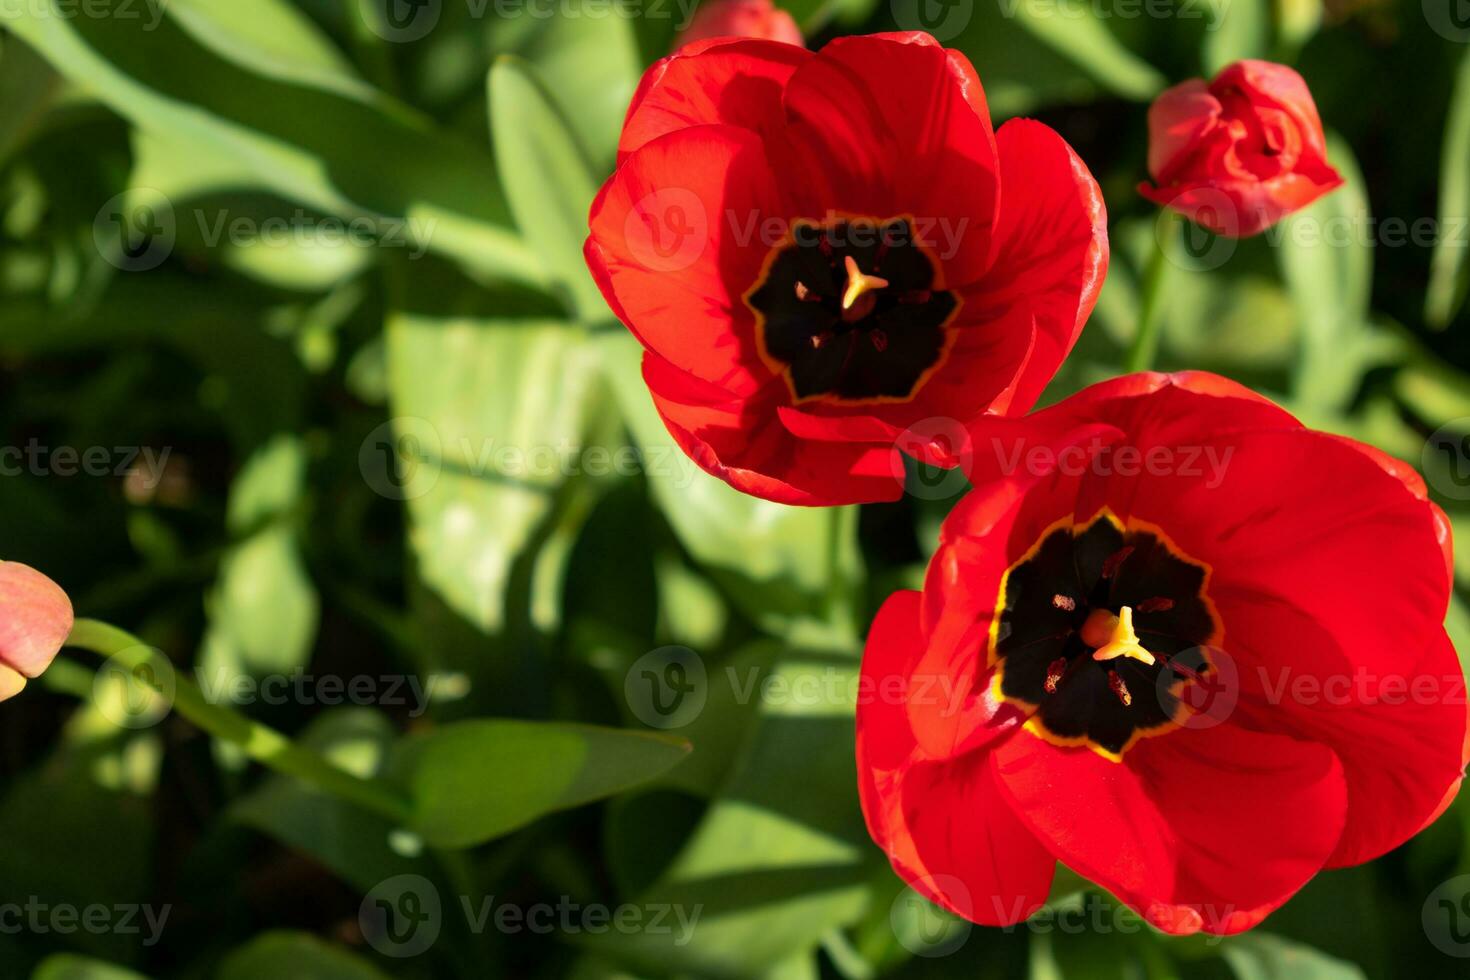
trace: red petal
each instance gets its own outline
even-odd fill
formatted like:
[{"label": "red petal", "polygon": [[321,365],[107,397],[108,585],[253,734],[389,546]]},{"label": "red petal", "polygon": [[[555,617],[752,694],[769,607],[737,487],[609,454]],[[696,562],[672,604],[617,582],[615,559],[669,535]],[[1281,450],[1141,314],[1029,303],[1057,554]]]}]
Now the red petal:
[{"label": "red petal", "polygon": [[1054,870],[1054,861],[1001,797],[989,756],[979,752],[943,764],[924,760],[909,729],[904,702],[920,694],[910,672],[921,649],[918,592],[900,592],[888,598],[871,628],[863,663],[863,686],[857,714],[857,763],[863,812],[872,838],[888,855],[896,871],[921,894],[974,922],[1007,926],[1026,918],[1046,900]]},{"label": "red petal", "polygon": [[593,204],[588,252],[593,271],[611,307],[645,345],[694,375],[732,392],[753,390],[771,376],[756,350],[753,315],[740,298],[759,275],[766,253],[757,236],[743,240],[729,216],[780,216],[779,193],[757,136],[729,126],[704,126],[681,130],[656,139],[626,159]]},{"label": "red petal", "polygon": [[735,397],[684,372],[650,351],[644,358],[644,376],[663,421],[678,444],[701,468],[748,494],[787,504],[822,506],[897,500],[903,493],[903,481],[893,473],[889,447],[803,440],[787,431],[778,421],[777,400],[785,394],[780,380],[749,399]]},{"label": "red petal", "polygon": [[1191,79],[1167,90],[1157,97],[1148,110],[1149,145],[1148,154],[1148,170],[1153,177],[1163,184],[1172,180],[1174,168],[1189,156],[1201,138],[1217,123],[1222,107],[1202,79]]},{"label": "red petal", "polygon": [[678,130],[705,124],[726,124],[765,134],[782,124],[784,117],[781,105],[784,87],[797,66],[814,55],[803,48],[773,41],[724,38],[691,45],[655,63],[645,74],[628,110],[619,146],[619,160],[654,139]]},{"label": "red petal", "polygon": [[984,272],[996,210],[999,179],[996,144],[983,91],[972,67],[962,56],[939,47],[927,34],[848,36],[833,41],[799,68],[788,84],[785,101],[792,155],[789,166],[812,191],[803,203],[813,217],[833,210],[882,218],[906,213],[915,219],[917,237],[943,262],[947,288],[972,282]]},{"label": "red petal", "polygon": [[1037,323],[1035,346],[1009,412],[1023,412],[1031,407],[1072,348],[1096,302],[1108,265],[1107,215],[1101,191],[1084,163],[1055,131],[1033,120],[1013,120],[1002,127],[998,135],[1002,193],[994,243],[994,264],[981,283],[967,317],[985,319],[1007,310],[1025,310]]},{"label": "red petal", "polygon": [[1346,789],[1339,763],[1327,747],[1226,724],[1205,730],[1182,729],[1137,743],[1120,765],[1086,749],[1055,747],[1024,731],[993,750],[1003,785],[1018,814],[1060,861],[1106,888],[1167,933],[1186,934],[1202,930],[1218,934],[1238,932],[1259,922],[1318,872],[1337,842],[1346,806]]}]

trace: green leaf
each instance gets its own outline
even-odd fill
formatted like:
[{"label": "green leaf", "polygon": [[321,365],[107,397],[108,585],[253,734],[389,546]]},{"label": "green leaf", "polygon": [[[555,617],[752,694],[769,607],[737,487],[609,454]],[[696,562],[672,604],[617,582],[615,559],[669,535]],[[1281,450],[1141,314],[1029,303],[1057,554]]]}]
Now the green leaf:
[{"label": "green leaf", "polygon": [[742,666],[731,679],[745,703],[756,703],[758,714],[736,756],[740,763],[671,868],[638,900],[645,905],[666,904],[698,920],[694,929],[588,937],[585,943],[599,952],[658,973],[720,977],[752,977],[776,968],[797,952],[815,947],[830,930],[856,922],[868,904],[868,884],[882,861],[868,840],[857,799],[852,726],[859,665],[850,657],[790,651],[770,670]]},{"label": "green leaf", "polygon": [[1239,980],[1366,980],[1363,972],[1354,965],[1299,943],[1262,932],[1255,932],[1230,938],[1221,945],[1220,954]]},{"label": "green leaf", "polygon": [[229,954],[215,975],[216,980],[260,980],[267,977],[273,980],[388,980],[387,976],[361,957],[304,933],[270,932]]},{"label": "green leaf", "polygon": [[1372,225],[1363,177],[1349,146],[1334,134],[1328,140],[1329,157],[1344,177],[1345,184],[1284,221],[1266,234],[1279,244],[1279,261],[1301,325],[1302,349],[1294,385],[1294,396],[1304,403],[1335,410],[1346,408],[1366,370],[1395,353],[1392,339],[1374,330],[1369,319],[1373,269]]},{"label": "green leaf", "polygon": [[536,250],[562,288],[569,291],[570,308],[584,320],[606,316],[606,305],[583,260],[583,245],[588,233],[588,212],[599,185],[585,153],[545,89],[531,75],[528,64],[507,56],[498,60],[489,74],[489,100],[492,135],[501,176],[518,227],[526,241]]},{"label": "green leaf", "polygon": [[786,506],[746,495],[699,469],[674,442],[657,413],[641,377],[641,347],[629,333],[621,329],[599,334],[596,339],[609,381],[628,424],[644,454],[649,483],[656,500],[684,546],[732,595],[749,614],[778,628],[783,616],[816,615],[835,559],[838,572],[850,583],[860,576],[854,522],[836,523],[829,509]]},{"label": "green leaf", "polygon": [[1037,4],[1019,0],[1000,0],[999,5],[1024,28],[1086,72],[1101,85],[1114,94],[1137,101],[1146,101],[1164,88],[1165,80],[1161,74],[1123,45],[1096,15],[1093,7],[1079,0],[1059,0],[1054,4]]},{"label": "green leaf", "polygon": [[[366,100],[259,75],[199,44],[168,17],[151,29],[146,18],[113,16],[68,17],[56,7],[57,0],[0,6],[0,20],[70,80],[138,127],[188,151],[219,176],[228,174],[236,185],[269,190],[289,200],[347,218],[373,221],[382,234],[410,232],[482,274],[536,283],[544,278],[532,254],[510,229],[509,213],[495,186],[490,156],[436,129],[430,121],[378,94]],[[109,7],[130,0],[94,0],[93,6]]]},{"label": "green leaf", "polygon": [[546,319],[503,319],[446,313],[401,311],[391,316],[387,329],[391,410],[395,416],[393,438],[388,441],[415,476],[403,487],[374,487],[408,502],[411,544],[419,561],[419,574],[456,612],[485,632],[497,632],[505,622],[505,598],[513,562],[533,543],[536,530],[552,515],[558,490],[568,476],[596,399],[596,362],[581,330],[570,324]]},{"label": "green leaf", "polygon": [[[396,827],[386,819],[320,791],[298,779],[273,773],[229,808],[229,817],[316,858],[341,877],[367,892],[380,882],[402,874],[425,873],[421,862],[394,852],[388,841]],[[324,756],[328,761],[362,778],[380,776],[397,733],[382,712],[364,708],[344,708],[322,715],[297,737],[297,743]],[[409,704],[410,713],[423,705]],[[401,694],[411,697],[407,687]]]},{"label": "green leaf", "polygon": [[436,847],[468,847],[505,834],[550,813],[610,796],[654,778],[684,759],[690,747],[684,739],[672,736],[583,725],[502,720],[478,720],[455,723],[405,740],[396,752],[391,770],[411,795],[414,829]]},{"label": "green leaf", "polygon": [[360,97],[371,94],[371,88],[359,78],[351,63],[318,27],[287,0],[253,0],[247,5],[231,0],[170,0],[165,11],[195,38],[218,54],[251,70],[286,81],[308,84]]},{"label": "green leaf", "polygon": [[69,954],[61,954],[47,958],[32,972],[30,980],[149,980],[144,975],[103,961]]},{"label": "green leaf", "polygon": [[1470,243],[1467,233],[1470,225],[1470,50],[1461,56],[1444,131],[1440,168],[1438,217],[1440,231],[1435,244],[1425,304],[1425,318],[1432,327],[1444,329],[1459,311],[1470,288],[1470,264],[1466,261]]},{"label": "green leaf", "polygon": [[266,444],[250,457],[231,491],[227,524],[234,535],[244,535],[225,555],[209,605],[210,618],[199,666],[201,684],[226,698],[234,679],[241,676],[287,675],[308,663],[319,620],[319,598],[306,572],[293,519],[305,488],[305,451],[299,437],[282,435]]},{"label": "green leaf", "polygon": [[1214,0],[1211,24],[1207,27],[1202,58],[1205,75],[1210,78],[1231,62],[1243,59],[1266,57],[1269,52],[1271,5],[1267,0]]},{"label": "green leaf", "polygon": [[[563,0],[557,7],[567,15],[548,19],[540,18],[535,32],[515,50],[559,110],[600,174],[611,171],[624,116],[644,68],[635,29],[660,19],[653,17],[608,16],[597,0]],[[677,21],[676,5],[671,3],[664,11]],[[538,19],[528,4],[522,18]],[[661,57],[666,51],[657,51],[652,56]]]}]

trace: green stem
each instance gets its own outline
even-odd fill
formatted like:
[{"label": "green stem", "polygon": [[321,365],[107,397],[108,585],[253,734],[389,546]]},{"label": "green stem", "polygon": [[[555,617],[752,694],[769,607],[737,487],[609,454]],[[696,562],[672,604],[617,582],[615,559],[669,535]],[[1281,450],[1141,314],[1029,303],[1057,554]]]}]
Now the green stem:
[{"label": "green stem", "polygon": [[827,508],[829,526],[826,609],[828,623],[843,633],[851,633],[854,629],[856,610],[855,596],[851,593],[856,584],[850,581],[844,571],[845,560],[849,554],[849,546],[859,515],[858,505],[845,505]]},{"label": "green stem", "polygon": [[1162,318],[1161,302],[1171,263],[1168,253],[1172,250],[1179,234],[1179,218],[1170,212],[1165,212],[1159,219],[1165,223],[1155,236],[1155,247],[1145,271],[1141,289],[1139,319],[1136,333],[1125,360],[1125,372],[1130,373],[1151,370],[1154,365],[1159,347]]},{"label": "green stem", "polygon": [[402,824],[410,820],[409,802],[380,781],[361,778],[335,766],[316,753],[303,749],[275,730],[251,720],[227,706],[212,703],[194,683],[177,672],[167,657],[127,632],[96,620],[78,619],[66,645],[89,650],[118,664],[137,678],[145,668],[151,668],[153,676],[171,676],[173,681],[172,709],[209,734],[239,747],[247,756],[269,768],[300,779],[324,791]]}]

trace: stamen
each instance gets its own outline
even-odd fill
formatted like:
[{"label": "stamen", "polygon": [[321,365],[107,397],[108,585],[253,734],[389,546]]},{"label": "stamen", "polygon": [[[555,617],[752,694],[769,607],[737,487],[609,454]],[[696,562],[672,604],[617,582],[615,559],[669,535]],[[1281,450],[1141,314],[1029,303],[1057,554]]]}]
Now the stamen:
[{"label": "stamen", "polygon": [[[1108,661],[1123,657],[1134,659],[1148,665],[1156,664],[1156,658],[1142,646],[1133,626],[1133,609],[1125,605],[1120,611],[1106,642],[1094,650],[1093,657],[1095,661]],[[1105,610],[1095,610],[1083,630],[1083,640],[1090,645],[1096,645],[1088,638],[1097,639],[1103,622],[1097,614],[1102,613],[1111,618]]]},{"label": "stamen", "polygon": [[880,277],[865,274],[859,268],[854,258],[850,255],[845,258],[845,268],[849,279],[843,297],[842,308],[849,311],[861,296],[871,291],[889,286],[889,281]]},{"label": "stamen", "polygon": [[1132,700],[1131,694],[1128,690],[1121,676],[1115,671],[1109,671],[1109,687],[1125,707],[1131,706]]},{"label": "stamen", "polygon": [[1153,597],[1140,602],[1137,608],[1139,612],[1146,613],[1168,611],[1174,607],[1175,603],[1173,599],[1164,597]]},{"label": "stamen", "polygon": [[888,344],[888,338],[886,332],[880,329],[872,329],[869,335],[874,348],[881,353],[887,350]]},{"label": "stamen", "polygon": [[798,280],[795,285],[795,294],[799,302],[820,302],[820,297],[814,295],[806,284]]},{"label": "stamen", "polygon": [[1064,611],[1071,612],[1076,610],[1076,600],[1072,597],[1061,594],[1057,594],[1052,597],[1051,603],[1053,608]]},{"label": "stamen", "polygon": [[819,349],[827,343],[834,336],[829,330],[810,336],[810,342],[813,349]]},{"label": "stamen", "polygon": [[1126,546],[1110,556],[1104,563],[1101,576],[1105,579],[1112,579],[1121,565],[1134,551],[1134,546]]},{"label": "stamen", "polygon": [[1062,678],[1067,666],[1067,661],[1063,658],[1058,658],[1049,665],[1044,687],[1047,694],[1054,694]]}]

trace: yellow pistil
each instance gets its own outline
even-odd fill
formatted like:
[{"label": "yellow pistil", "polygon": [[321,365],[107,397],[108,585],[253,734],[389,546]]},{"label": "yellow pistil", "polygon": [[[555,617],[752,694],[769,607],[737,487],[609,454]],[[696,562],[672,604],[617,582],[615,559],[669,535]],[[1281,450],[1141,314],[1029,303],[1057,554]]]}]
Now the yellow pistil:
[{"label": "yellow pistil", "polygon": [[880,277],[863,274],[852,256],[847,256],[844,261],[848,277],[847,286],[843,296],[842,306],[843,310],[850,310],[858,300],[868,292],[890,286],[889,281]]},{"label": "yellow pistil", "polygon": [[1155,664],[1155,657],[1142,646],[1133,625],[1133,609],[1124,605],[1117,617],[1105,610],[1093,610],[1083,627],[1082,638],[1087,645],[1095,647],[1093,658],[1098,661],[1108,661],[1123,657],[1135,659],[1147,665]]}]

